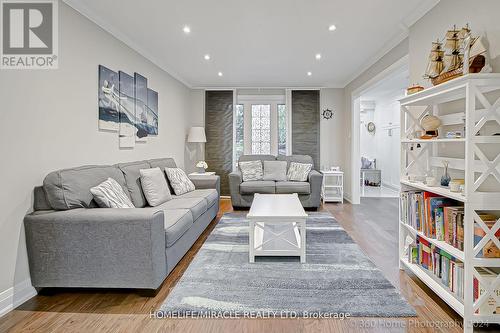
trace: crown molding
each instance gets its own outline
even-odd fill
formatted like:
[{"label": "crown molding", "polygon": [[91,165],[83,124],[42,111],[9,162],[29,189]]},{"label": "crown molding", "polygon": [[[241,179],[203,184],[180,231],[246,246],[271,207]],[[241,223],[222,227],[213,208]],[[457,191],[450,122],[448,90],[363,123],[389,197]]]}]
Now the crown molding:
[{"label": "crown molding", "polygon": [[133,50],[150,62],[157,66],[169,75],[183,84],[192,90],[192,85],[181,77],[180,75],[167,66],[157,57],[152,55],[152,54],[136,43],[124,33],[101,17],[87,6],[84,1],[74,0],[61,0],[82,15],[94,23]]},{"label": "crown molding", "polygon": [[384,44],[382,48],[368,61],[362,66],[360,66],[360,70],[356,71],[350,78],[343,83],[344,88],[347,86],[372,66],[385,56],[385,55],[402,42],[409,37],[409,28],[440,2],[440,0],[424,0],[418,4],[416,8],[408,15],[402,19],[399,25],[401,31],[394,36],[394,37]]}]

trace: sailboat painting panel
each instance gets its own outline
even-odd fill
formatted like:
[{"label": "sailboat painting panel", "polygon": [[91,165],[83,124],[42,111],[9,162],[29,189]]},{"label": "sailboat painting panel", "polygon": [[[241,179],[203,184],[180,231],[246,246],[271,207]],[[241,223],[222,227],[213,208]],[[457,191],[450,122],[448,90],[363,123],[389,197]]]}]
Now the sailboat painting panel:
[{"label": "sailboat painting panel", "polygon": [[147,88],[147,79],[143,76],[137,73],[134,73],[135,89],[134,93],[135,95],[135,125],[137,129],[136,132],[136,142],[146,142],[149,131],[148,128],[148,118],[147,99],[148,95]]},{"label": "sailboat painting panel", "polygon": [[148,96],[147,101],[148,115],[150,116],[149,121],[150,126],[148,126],[148,135],[150,136],[154,136],[158,135],[158,92],[148,88],[147,92]]},{"label": "sailboat painting panel", "polygon": [[120,102],[120,111],[119,142],[120,148],[133,148],[135,145],[135,141],[136,127],[134,126],[135,118],[135,114],[134,107],[135,109],[134,90],[134,78],[126,73],[119,71],[119,80]]},{"label": "sailboat painting panel", "polygon": [[99,130],[108,131],[118,131],[119,127],[119,93],[118,74],[102,65],[99,65],[99,80],[98,103],[98,122]]}]

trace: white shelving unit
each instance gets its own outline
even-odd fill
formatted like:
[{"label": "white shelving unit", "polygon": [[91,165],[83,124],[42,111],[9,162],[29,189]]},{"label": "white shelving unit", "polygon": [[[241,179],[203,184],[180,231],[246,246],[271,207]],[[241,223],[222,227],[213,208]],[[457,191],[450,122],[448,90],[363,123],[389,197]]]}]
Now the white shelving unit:
[{"label": "white shelving unit", "polygon": [[[400,221],[399,226],[399,244],[400,268],[410,270],[451,307],[464,318],[464,332],[473,332],[473,323],[500,323],[500,314],[477,314],[479,307],[492,296],[500,306],[500,298],[493,292],[500,288],[500,274],[490,283],[482,279],[475,268],[482,267],[500,267],[500,258],[481,258],[476,255],[487,242],[481,242],[474,247],[474,227],[478,224],[484,231],[487,238],[500,248],[500,242],[495,236],[495,231],[500,228],[500,218],[490,230],[477,214],[484,212],[500,213],[500,136],[493,135],[500,132],[500,74],[469,74],[401,99],[401,191],[416,190],[427,191],[462,202],[464,206],[464,252],[446,243],[429,237]],[[404,248],[405,240],[409,234],[414,239],[419,236],[452,255],[464,263],[464,299],[460,300],[430,272],[420,266],[408,261]],[[423,176],[430,172],[441,172],[442,161],[448,161],[450,170],[461,178],[465,179],[465,188],[463,193],[452,192],[447,188],[439,186],[431,187],[421,182],[408,182],[407,174]],[[413,133],[422,129],[419,121],[427,114],[438,116],[442,123],[442,128],[460,127],[465,130],[465,137],[457,139],[439,137],[431,140],[414,139]],[[474,277],[485,287],[484,295],[474,300],[473,289]],[[439,179],[442,174],[435,174]]]},{"label": "white shelving unit", "polygon": [[344,175],[343,171],[331,171],[320,171],[323,175],[322,191],[322,195],[323,203],[328,202],[343,202],[343,175]]}]

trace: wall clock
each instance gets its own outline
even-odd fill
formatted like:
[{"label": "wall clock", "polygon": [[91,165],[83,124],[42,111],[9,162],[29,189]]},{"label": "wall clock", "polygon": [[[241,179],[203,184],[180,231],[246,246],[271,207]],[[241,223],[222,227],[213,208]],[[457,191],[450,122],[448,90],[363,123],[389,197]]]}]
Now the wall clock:
[{"label": "wall clock", "polygon": [[369,133],[374,133],[375,131],[375,124],[373,122],[369,122],[367,125],[367,129]]},{"label": "wall clock", "polygon": [[329,109],[326,109],[322,111],[322,115],[324,119],[331,119],[333,116],[333,110]]}]

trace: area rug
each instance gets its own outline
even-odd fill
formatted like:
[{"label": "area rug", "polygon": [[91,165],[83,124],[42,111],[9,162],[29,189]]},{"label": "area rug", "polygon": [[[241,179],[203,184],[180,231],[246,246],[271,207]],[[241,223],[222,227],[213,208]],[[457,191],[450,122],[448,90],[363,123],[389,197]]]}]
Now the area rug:
[{"label": "area rug", "polygon": [[258,257],[255,263],[249,263],[248,250],[248,223],[244,213],[228,213],[223,216],[160,308],[160,312],[180,316],[186,313],[230,313],[240,316],[252,314],[283,316],[284,313],[299,317],[307,317],[335,316],[335,314],[348,314],[355,317],[408,317],[417,315],[415,311],[383,275],[333,217],[329,213],[311,212],[307,220],[306,227],[306,263],[302,265],[296,257]]}]

